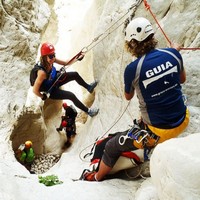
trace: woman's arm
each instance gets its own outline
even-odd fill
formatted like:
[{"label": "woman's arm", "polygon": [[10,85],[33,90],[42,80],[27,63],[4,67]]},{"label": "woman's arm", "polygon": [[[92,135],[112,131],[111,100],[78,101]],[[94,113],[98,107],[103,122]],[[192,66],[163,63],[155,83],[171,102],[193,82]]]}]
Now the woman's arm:
[{"label": "woman's arm", "polygon": [[64,61],[56,58],[55,61],[55,63],[66,66],[66,65],[70,65],[73,64],[79,60],[79,61],[83,59],[85,55],[83,54],[85,53],[81,53],[80,55],[76,57],[72,60],[70,60]]},{"label": "woman's arm", "polygon": [[37,75],[38,73],[38,75],[35,82],[33,87],[33,91],[38,97],[43,98],[43,94],[41,93],[40,92],[40,88],[43,82],[46,78],[46,73],[42,70],[38,70]]},{"label": "woman's arm", "polygon": [[69,61],[64,61],[56,58],[55,61],[55,63],[66,66],[68,62]]}]

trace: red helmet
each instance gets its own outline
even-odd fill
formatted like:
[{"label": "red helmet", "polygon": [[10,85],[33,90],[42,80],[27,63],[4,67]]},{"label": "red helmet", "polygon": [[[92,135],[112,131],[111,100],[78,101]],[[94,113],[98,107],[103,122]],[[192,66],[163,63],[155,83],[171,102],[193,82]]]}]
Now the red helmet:
[{"label": "red helmet", "polygon": [[66,127],[67,125],[67,121],[63,120],[62,123],[62,127]]},{"label": "red helmet", "polygon": [[43,56],[53,54],[55,53],[55,49],[53,45],[49,43],[43,43],[41,47],[41,56]]},{"label": "red helmet", "polygon": [[68,106],[67,103],[63,103],[63,107],[65,110]]}]

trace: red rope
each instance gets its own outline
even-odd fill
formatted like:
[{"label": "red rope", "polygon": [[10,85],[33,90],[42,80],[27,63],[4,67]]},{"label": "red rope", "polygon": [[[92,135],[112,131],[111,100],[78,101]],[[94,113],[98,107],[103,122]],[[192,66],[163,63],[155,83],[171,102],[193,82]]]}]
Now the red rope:
[{"label": "red rope", "polygon": [[[148,11],[149,9],[149,11],[153,17],[159,27],[166,39],[171,46],[172,43],[165,33],[164,30],[163,30],[155,16],[151,10],[150,6],[147,2],[147,0],[143,0],[144,4],[144,6],[145,6]],[[179,49],[182,50],[200,50],[200,48],[196,47],[198,48],[192,48],[188,47],[186,48],[183,47]]]},{"label": "red rope", "polygon": [[188,47],[181,47],[180,50],[194,50],[194,51],[196,50],[200,50],[200,48],[196,47],[197,48],[193,47],[195,48],[190,47],[192,48]]},{"label": "red rope", "polygon": [[76,54],[73,58],[71,58],[65,66],[69,65],[74,59],[79,57],[83,52],[82,49],[80,52]]}]

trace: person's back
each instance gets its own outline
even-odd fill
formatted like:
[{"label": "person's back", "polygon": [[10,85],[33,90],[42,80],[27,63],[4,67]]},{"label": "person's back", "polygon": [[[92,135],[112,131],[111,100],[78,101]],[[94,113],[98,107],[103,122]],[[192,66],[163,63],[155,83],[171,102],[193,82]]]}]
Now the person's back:
[{"label": "person's back", "polygon": [[71,105],[67,107],[65,109],[65,114],[66,120],[68,118],[69,119],[73,119],[74,122],[77,115],[77,112],[73,106]]},{"label": "person's back", "polygon": [[[183,102],[180,81],[180,74],[183,69],[182,66],[182,58],[180,54],[176,49],[170,48],[164,49],[155,49],[146,54],[142,63],[138,64],[138,62],[142,59],[140,58],[129,64],[125,72],[125,76],[131,75],[133,83],[131,86],[135,88],[140,104],[140,109],[143,120],[147,124],[156,126],[162,128],[169,128],[176,124],[184,115],[185,117],[186,107]],[[126,90],[128,91],[130,87],[126,86]]]}]

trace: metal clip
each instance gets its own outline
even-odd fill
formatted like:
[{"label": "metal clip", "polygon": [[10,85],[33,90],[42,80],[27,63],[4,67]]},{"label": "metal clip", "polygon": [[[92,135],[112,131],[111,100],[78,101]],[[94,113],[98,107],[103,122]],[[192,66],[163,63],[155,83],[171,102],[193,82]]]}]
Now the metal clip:
[{"label": "metal clip", "polygon": [[[142,130],[138,132],[138,136],[136,140],[137,143],[140,143],[149,135],[147,131],[143,130]],[[139,139],[138,141],[139,137],[143,134],[140,132],[144,132],[145,134],[145,136],[144,134],[140,140]]]}]

